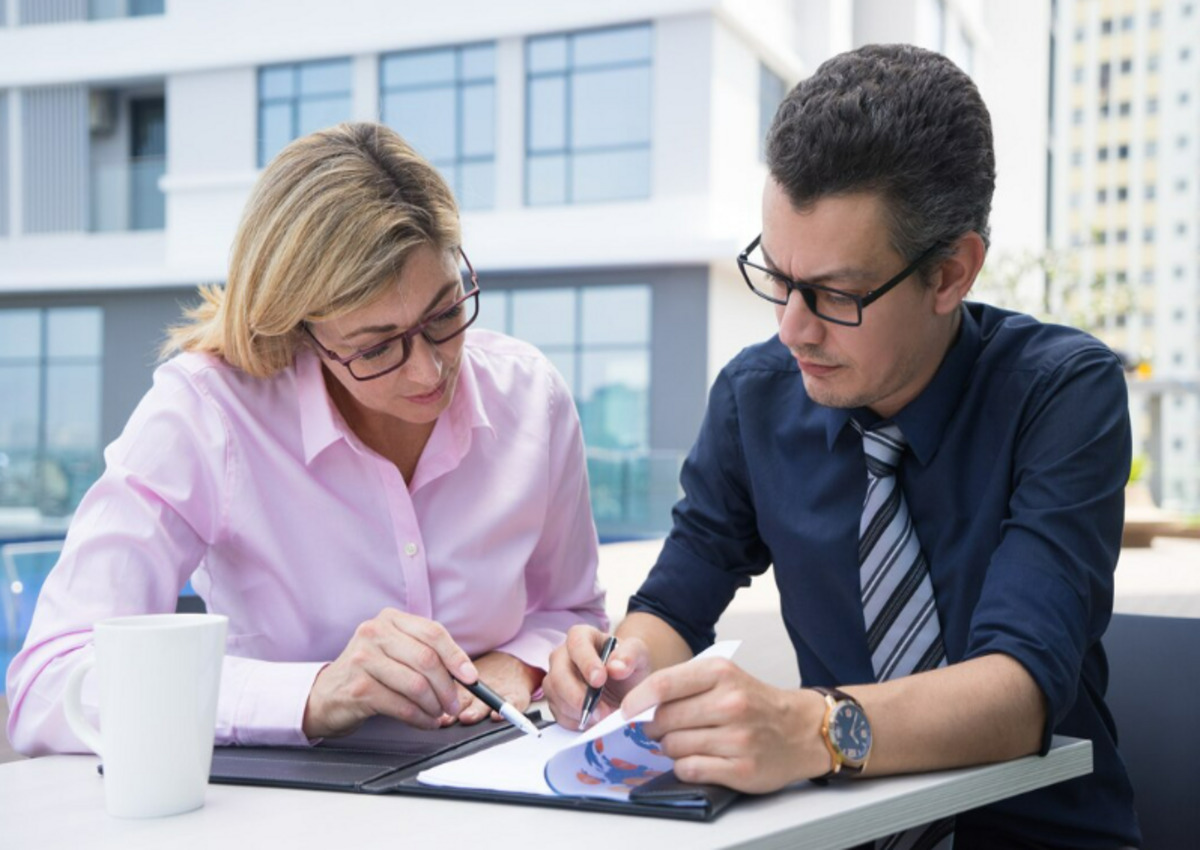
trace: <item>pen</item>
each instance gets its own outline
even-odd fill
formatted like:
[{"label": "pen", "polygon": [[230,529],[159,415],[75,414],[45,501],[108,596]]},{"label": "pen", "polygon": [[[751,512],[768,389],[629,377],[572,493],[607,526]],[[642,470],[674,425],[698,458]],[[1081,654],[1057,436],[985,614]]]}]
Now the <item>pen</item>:
[{"label": "pen", "polygon": [[541,732],[527,717],[480,680],[472,684],[459,682],[462,686],[513,725],[526,734],[540,737]]},{"label": "pen", "polygon": [[[589,687],[585,697],[579,730],[585,729],[602,691],[602,687]],[[607,662],[617,643],[615,635],[610,635],[606,640],[601,650],[600,659],[602,664]]]}]

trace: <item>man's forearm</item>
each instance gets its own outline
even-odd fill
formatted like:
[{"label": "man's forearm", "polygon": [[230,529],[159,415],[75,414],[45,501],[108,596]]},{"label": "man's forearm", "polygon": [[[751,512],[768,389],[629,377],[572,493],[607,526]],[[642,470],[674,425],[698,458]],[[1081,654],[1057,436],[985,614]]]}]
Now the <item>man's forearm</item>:
[{"label": "man's forearm", "polygon": [[843,688],[862,702],[872,726],[874,742],[866,773],[876,775],[941,769],[1006,760],[1036,752],[1040,746],[1046,711],[1041,691],[1024,667],[1008,656],[996,653],[943,668],[878,684]]}]

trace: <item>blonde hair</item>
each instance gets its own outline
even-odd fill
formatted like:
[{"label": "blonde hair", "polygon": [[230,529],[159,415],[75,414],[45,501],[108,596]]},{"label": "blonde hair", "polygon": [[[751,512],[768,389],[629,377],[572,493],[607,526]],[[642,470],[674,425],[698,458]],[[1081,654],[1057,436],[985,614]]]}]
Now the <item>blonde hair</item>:
[{"label": "blonde hair", "polygon": [[368,304],[393,285],[408,255],[422,245],[450,251],[461,245],[458,211],[451,192],[439,173],[393,130],[374,123],[345,123],[301,138],[288,145],[265,169],[253,189],[235,237],[226,286],[201,286],[202,303],[185,313],[185,322],[169,330],[162,356],[179,351],[209,352],[251,375],[265,378],[291,365],[300,339],[300,323],[336,317]]}]

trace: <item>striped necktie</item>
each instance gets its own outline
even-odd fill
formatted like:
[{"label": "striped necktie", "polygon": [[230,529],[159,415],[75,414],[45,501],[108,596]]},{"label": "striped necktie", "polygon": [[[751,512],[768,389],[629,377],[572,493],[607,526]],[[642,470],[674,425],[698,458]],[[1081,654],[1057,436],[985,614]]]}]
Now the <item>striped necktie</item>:
[{"label": "striped necktie", "polygon": [[[943,666],[946,661],[930,574],[895,471],[907,446],[899,427],[889,423],[864,430],[857,422],[851,420],[862,435],[869,481],[860,524],[859,553],[861,586],[868,645],[877,682]],[[877,850],[946,850],[953,847],[953,817],[906,830],[875,842]]]}]

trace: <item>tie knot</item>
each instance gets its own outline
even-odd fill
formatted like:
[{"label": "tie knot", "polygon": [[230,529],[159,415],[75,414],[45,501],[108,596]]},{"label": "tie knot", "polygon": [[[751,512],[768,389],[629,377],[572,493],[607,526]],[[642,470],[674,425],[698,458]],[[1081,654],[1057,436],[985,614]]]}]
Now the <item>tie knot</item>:
[{"label": "tie knot", "polygon": [[873,476],[881,478],[894,475],[907,444],[898,426],[891,423],[862,431],[868,470]]}]

